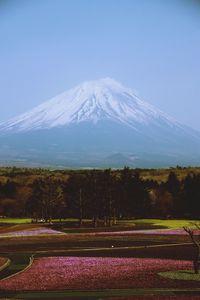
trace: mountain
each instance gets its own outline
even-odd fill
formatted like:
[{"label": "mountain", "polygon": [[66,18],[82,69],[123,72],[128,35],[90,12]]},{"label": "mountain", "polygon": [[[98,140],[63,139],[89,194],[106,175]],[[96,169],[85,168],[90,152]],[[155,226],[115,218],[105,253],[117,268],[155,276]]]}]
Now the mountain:
[{"label": "mountain", "polygon": [[44,165],[50,165],[76,167],[121,167],[125,165],[136,167],[147,167],[170,166],[175,164],[188,165],[195,165],[200,163],[200,133],[180,123],[146,102],[139,99],[131,89],[110,78],[86,82],[55,97],[50,100],[23,114],[0,124],[0,156],[2,162],[13,163]]}]

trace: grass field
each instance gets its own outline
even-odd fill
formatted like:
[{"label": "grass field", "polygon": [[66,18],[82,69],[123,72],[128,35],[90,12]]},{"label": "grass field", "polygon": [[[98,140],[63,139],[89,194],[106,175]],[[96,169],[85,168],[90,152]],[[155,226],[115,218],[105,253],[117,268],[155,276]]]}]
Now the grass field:
[{"label": "grass field", "polygon": [[[130,227],[139,225],[144,227],[147,223],[149,229],[150,228],[149,226],[156,226],[160,228],[164,227],[167,228],[172,229],[181,228],[184,226],[194,226],[193,223],[198,222],[200,221],[198,220],[186,220],[156,219],[137,219],[133,220],[118,220],[117,225],[117,226],[112,227],[112,231],[115,228],[122,226],[123,227]],[[0,218],[0,224],[29,224],[33,223],[31,218]],[[67,224],[68,226],[72,225],[79,224],[79,220],[74,218],[69,218],[67,219],[62,219],[61,222],[57,219],[53,219],[52,222],[58,224]],[[82,221],[84,225],[91,225],[92,221],[87,219],[86,219]]]},{"label": "grass field", "polygon": [[2,217],[4,218],[0,218],[0,224],[30,224],[31,222],[31,218],[6,218]]},{"label": "grass field", "polygon": [[163,272],[159,273],[159,275],[165,278],[173,279],[178,280],[195,281],[200,281],[200,274],[194,274],[194,271],[192,270],[176,270],[178,271],[173,271]]},{"label": "grass field", "polygon": [[160,227],[164,227],[170,229],[176,229],[184,227],[188,227],[195,228],[194,222],[195,223],[199,223],[200,221],[198,220],[170,220],[152,219],[141,219],[139,220],[135,220],[134,223],[137,224],[143,224],[143,223],[152,225]]},{"label": "grass field", "polygon": [[[12,218],[0,217],[0,224],[30,224],[32,223],[32,219],[30,218]],[[78,224],[78,219],[69,218],[67,219],[63,219],[62,218],[61,223],[73,223],[77,222]],[[57,223],[61,221],[57,219],[53,219],[55,220],[52,220],[52,222]],[[85,220],[85,223],[87,223],[87,220]]]}]

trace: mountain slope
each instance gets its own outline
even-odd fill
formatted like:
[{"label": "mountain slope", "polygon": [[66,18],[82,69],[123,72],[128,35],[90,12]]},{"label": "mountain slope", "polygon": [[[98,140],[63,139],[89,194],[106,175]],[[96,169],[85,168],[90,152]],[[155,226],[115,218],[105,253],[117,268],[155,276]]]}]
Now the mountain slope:
[{"label": "mountain slope", "polygon": [[0,123],[0,156],[9,160],[19,158],[28,162],[32,161],[58,164],[82,166],[121,166],[126,163],[135,166],[163,166],[175,164],[195,164],[199,162],[200,137],[199,133],[179,123],[159,110],[138,98],[132,90],[109,78],[86,82],[40,105],[32,110],[6,122]]},{"label": "mountain slope", "polygon": [[0,123],[0,128],[6,131],[12,130],[15,131],[24,131],[36,129],[40,129],[58,127],[67,125],[71,123],[79,123],[85,121],[91,121],[95,123],[102,119],[111,120],[123,123],[132,127],[133,128],[139,124],[146,124],[153,123],[159,125],[163,122],[171,126],[173,124],[177,126],[181,126],[174,120],[173,120],[157,109],[153,108],[152,106],[138,98],[131,89],[124,88],[121,84],[111,79],[107,78],[96,81],[86,82],[50,100],[40,105],[34,109],[5,123]]}]

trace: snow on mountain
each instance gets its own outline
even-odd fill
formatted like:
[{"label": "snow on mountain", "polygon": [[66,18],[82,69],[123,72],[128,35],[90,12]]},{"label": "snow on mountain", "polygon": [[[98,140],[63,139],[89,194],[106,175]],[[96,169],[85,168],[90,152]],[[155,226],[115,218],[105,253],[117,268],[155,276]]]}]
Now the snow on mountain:
[{"label": "snow on mountain", "polygon": [[200,133],[180,123],[146,102],[139,99],[133,90],[125,87],[113,79],[106,78],[100,80],[85,82],[61,94],[23,114],[0,124],[0,160],[7,161],[22,161],[26,164],[48,164],[82,167],[91,167],[108,166],[117,167],[125,165],[141,167],[170,166],[175,164],[196,165],[200,163]]},{"label": "snow on mountain", "polygon": [[180,127],[182,126],[177,122],[149,104],[139,99],[135,94],[133,90],[126,88],[116,81],[109,78],[99,80],[86,82],[57,96],[46,102],[38,106],[30,111],[10,120],[6,122],[0,123],[0,131],[26,131],[40,129],[45,129],[57,127],[66,126],[72,123],[79,123],[85,121],[92,121],[94,124],[101,120],[110,120],[127,125],[137,130],[137,124],[147,125],[149,124],[162,125],[163,122],[171,126],[174,125]]}]

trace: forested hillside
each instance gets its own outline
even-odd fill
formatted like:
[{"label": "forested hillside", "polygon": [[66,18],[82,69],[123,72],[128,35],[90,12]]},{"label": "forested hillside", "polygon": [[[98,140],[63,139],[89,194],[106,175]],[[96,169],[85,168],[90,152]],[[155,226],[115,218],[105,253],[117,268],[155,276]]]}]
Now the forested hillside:
[{"label": "forested hillside", "polygon": [[92,218],[95,227],[100,219],[107,225],[111,225],[115,222],[117,218],[139,218],[143,217],[148,218],[156,217],[163,218],[200,218],[200,168],[183,168],[179,167],[175,168],[158,170],[154,169],[130,169],[126,167],[121,170],[61,170],[27,169],[13,167],[15,168],[0,168],[0,213],[1,217],[31,217],[35,221],[42,219],[49,221],[54,218],[59,218],[74,217],[79,218],[80,226],[83,218]]}]

